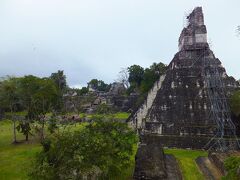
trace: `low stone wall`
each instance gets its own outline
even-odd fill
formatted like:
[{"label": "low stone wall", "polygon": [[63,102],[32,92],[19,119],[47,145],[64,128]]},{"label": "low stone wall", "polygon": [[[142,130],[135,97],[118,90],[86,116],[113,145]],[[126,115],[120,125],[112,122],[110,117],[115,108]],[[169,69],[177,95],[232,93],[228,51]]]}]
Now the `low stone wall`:
[{"label": "low stone wall", "polygon": [[[174,148],[195,149],[204,149],[205,145],[211,140],[211,137],[201,136],[178,136],[162,135],[148,134],[144,134],[146,135],[141,135],[140,138],[141,142],[145,144],[153,142],[160,145],[162,147]],[[236,140],[227,139],[226,142],[227,144],[236,142],[234,141]]]},{"label": "low stone wall", "polygon": [[182,180],[182,175],[177,161],[175,157],[171,155],[165,155],[163,149],[159,143],[153,141],[149,141],[145,143],[142,143],[139,145],[136,157],[135,166],[134,176],[133,179],[136,180],[160,180],[158,179],[167,180]]},{"label": "low stone wall", "polygon": [[226,175],[227,173],[224,167],[224,161],[228,156],[228,154],[224,153],[216,153],[212,152],[211,154],[210,152],[208,156],[210,161],[220,170],[223,175]]},{"label": "low stone wall", "polygon": [[162,148],[159,147],[152,143],[150,144],[143,144],[139,145],[138,151],[137,151],[135,168],[134,175],[133,179],[138,180],[160,179],[165,179],[167,176],[165,161],[164,153]]}]

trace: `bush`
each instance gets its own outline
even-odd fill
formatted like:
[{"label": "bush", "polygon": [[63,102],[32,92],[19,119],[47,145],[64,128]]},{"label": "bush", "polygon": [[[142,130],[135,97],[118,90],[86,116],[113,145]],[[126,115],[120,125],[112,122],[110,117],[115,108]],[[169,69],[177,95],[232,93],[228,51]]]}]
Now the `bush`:
[{"label": "bush", "polygon": [[229,179],[233,180],[237,180],[240,179],[239,173],[238,175],[237,172],[238,168],[240,168],[240,157],[236,157],[234,156],[232,157],[227,158],[224,162],[224,166],[228,173],[227,174],[225,177],[222,178],[225,180],[229,180]]},{"label": "bush", "polygon": [[96,113],[99,114],[109,114],[113,113],[114,109],[113,111],[113,108],[105,104],[101,104],[97,106]]},{"label": "bush", "polygon": [[30,178],[35,179],[81,179],[84,177],[103,179],[113,179],[120,176],[131,164],[131,158],[134,152],[134,146],[137,141],[137,137],[135,133],[124,124],[116,121],[102,119],[89,124],[81,130],[73,132],[62,133],[53,139],[49,139],[42,143],[44,149],[37,156],[30,174]]}]

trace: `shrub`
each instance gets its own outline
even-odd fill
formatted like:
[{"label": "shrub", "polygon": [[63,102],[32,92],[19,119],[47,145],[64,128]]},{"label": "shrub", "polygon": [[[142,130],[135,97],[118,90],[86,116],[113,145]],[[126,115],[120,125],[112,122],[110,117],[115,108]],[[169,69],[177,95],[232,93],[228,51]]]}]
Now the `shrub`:
[{"label": "shrub", "polygon": [[240,177],[238,173],[237,172],[238,168],[240,168],[240,157],[233,156],[228,158],[224,161],[224,166],[226,169],[228,173],[227,174],[225,177],[222,178],[225,180],[229,180],[229,179],[233,180],[237,180],[240,179]]},{"label": "shrub", "polygon": [[136,134],[124,124],[116,121],[102,119],[89,124],[82,129],[74,132],[63,132],[53,139],[43,141],[43,150],[37,156],[30,174],[30,178],[35,179],[81,179],[84,177],[103,179],[114,179],[114,177],[119,177],[124,170],[128,168],[131,163],[131,158],[134,152],[134,145],[136,144],[137,140]]}]

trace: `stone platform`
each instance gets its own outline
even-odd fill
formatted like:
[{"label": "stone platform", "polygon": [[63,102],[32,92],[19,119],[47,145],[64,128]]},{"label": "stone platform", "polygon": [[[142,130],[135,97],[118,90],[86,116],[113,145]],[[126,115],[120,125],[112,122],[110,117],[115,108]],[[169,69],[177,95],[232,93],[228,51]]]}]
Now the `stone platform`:
[{"label": "stone platform", "polygon": [[134,174],[133,180],[180,180],[183,178],[182,177],[177,161],[174,156],[170,155],[165,155],[162,148],[157,144],[151,141],[146,144],[140,144],[138,150],[136,157],[136,162]]}]

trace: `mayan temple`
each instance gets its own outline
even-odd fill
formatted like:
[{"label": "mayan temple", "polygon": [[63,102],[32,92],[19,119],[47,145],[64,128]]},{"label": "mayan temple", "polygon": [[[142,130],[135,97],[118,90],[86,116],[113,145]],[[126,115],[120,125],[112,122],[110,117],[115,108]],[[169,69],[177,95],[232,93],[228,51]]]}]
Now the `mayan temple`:
[{"label": "mayan temple", "polygon": [[231,119],[231,114],[228,103],[229,94],[235,89],[239,87],[239,83],[233,78],[228,76],[220,61],[211,50],[207,41],[207,30],[204,21],[203,11],[201,7],[197,7],[187,16],[188,24],[182,31],[178,42],[179,50],[175,55],[173,59],[168,66],[168,69],[165,75],[161,76],[149,93],[145,102],[137,111],[130,116],[129,123],[136,128],[141,136],[141,142],[153,141],[159,143],[163,147],[171,147],[188,148],[226,151],[230,148],[238,148],[239,144],[236,138],[236,128]]}]

